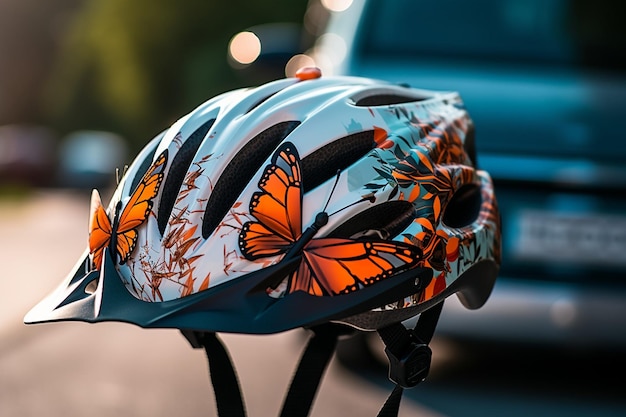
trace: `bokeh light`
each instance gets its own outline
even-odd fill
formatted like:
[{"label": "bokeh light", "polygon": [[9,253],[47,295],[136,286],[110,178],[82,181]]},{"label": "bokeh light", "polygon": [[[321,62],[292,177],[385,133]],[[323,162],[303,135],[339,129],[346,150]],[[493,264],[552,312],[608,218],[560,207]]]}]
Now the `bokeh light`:
[{"label": "bokeh light", "polygon": [[228,50],[230,56],[236,63],[246,65],[255,61],[259,56],[261,52],[261,43],[258,37],[253,32],[245,31],[237,34],[230,40]]},{"label": "bokeh light", "polygon": [[304,54],[297,54],[290,59],[287,63],[285,67],[285,75],[288,77],[293,77],[298,69],[304,67],[308,67],[315,66],[315,62],[311,56]]},{"label": "bokeh light", "polygon": [[335,12],[340,12],[345,10],[350,7],[353,2],[353,0],[321,0],[322,5],[325,7],[329,10]]},{"label": "bokeh light", "polygon": [[333,66],[337,65],[343,62],[347,53],[347,46],[345,40],[340,35],[333,33],[327,33],[320,36],[317,41],[316,45],[313,49],[323,48],[324,54],[314,53],[316,65],[321,68],[326,75],[331,75]]}]

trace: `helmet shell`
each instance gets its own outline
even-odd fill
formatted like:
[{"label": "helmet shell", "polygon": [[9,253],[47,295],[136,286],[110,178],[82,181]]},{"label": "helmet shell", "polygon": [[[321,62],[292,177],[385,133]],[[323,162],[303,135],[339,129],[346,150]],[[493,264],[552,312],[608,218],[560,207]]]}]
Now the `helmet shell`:
[{"label": "helmet shell", "polygon": [[[31,322],[68,319],[92,321],[119,320],[146,326],[254,333],[273,332],[330,321],[370,330],[416,315],[455,292],[468,308],[479,308],[489,296],[500,262],[500,219],[490,176],[475,167],[472,122],[458,93],[426,91],[358,77],[306,77],[281,79],[255,88],[238,89],[212,98],[182,118],[145,146],[125,173],[107,208],[101,209],[97,193],[92,200],[90,247],[58,292],[30,314]],[[91,285],[92,291],[76,296],[76,284],[84,290]]]}]

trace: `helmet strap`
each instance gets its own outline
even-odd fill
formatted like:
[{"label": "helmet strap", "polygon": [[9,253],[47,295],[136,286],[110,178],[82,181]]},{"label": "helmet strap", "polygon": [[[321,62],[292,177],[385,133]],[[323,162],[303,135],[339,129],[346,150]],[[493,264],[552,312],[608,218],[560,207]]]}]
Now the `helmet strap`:
[{"label": "helmet strap", "polygon": [[[293,377],[282,408],[280,417],[304,417],[308,416],[320,383],[336,347],[338,336],[346,332],[337,326],[329,325],[323,325],[312,329],[314,335],[310,337],[307,345],[302,355],[297,369]],[[219,417],[245,417],[246,413],[236,372],[226,348],[215,333],[207,332],[181,331],[194,348],[204,347],[206,353]]]},{"label": "helmet strap", "polygon": [[283,403],[283,407],[280,416],[283,417],[304,417],[308,416],[319,385],[334,353],[339,335],[346,333],[344,328],[330,324],[312,328],[313,334],[309,339],[308,343],[301,357],[296,371],[293,377],[286,397]]},{"label": "helmet strap", "polygon": [[236,372],[229,355],[224,345],[215,333],[205,332],[195,332],[191,335],[183,331],[183,333],[194,347],[204,347],[206,354],[219,417],[245,417],[246,413]]},{"label": "helmet strap", "polygon": [[414,329],[410,330],[400,323],[396,323],[378,330],[379,335],[386,346],[385,351],[389,360],[389,378],[396,386],[379,412],[378,417],[397,417],[404,388],[412,388],[421,382],[427,377],[430,367],[432,353],[428,345],[432,338],[444,303],[441,302],[420,314]]},{"label": "helmet strap", "polygon": [[[386,347],[385,351],[389,359],[389,378],[396,386],[379,412],[378,417],[397,417],[404,388],[412,388],[425,379],[429,371],[431,358],[431,351],[428,345],[433,336],[443,305],[442,301],[431,308],[421,313],[414,329],[410,330],[399,322],[377,330]],[[281,412],[280,417],[304,417],[308,416],[321,381],[335,350],[338,337],[345,333],[345,328],[330,323],[312,328],[313,334],[310,338],[291,381]],[[206,354],[219,417],[246,417],[246,412],[237,375],[227,350],[217,335],[211,332],[181,331],[194,348],[204,347]]]}]

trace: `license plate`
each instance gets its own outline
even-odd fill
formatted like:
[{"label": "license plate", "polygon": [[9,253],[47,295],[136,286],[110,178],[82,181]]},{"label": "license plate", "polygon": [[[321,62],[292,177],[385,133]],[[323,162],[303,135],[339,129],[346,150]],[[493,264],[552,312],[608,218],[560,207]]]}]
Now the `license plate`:
[{"label": "license plate", "polygon": [[536,210],[529,210],[518,213],[515,230],[509,232],[515,233],[510,255],[518,261],[565,262],[573,264],[592,264],[608,266],[626,266],[626,217],[613,215],[599,216],[559,213]]}]

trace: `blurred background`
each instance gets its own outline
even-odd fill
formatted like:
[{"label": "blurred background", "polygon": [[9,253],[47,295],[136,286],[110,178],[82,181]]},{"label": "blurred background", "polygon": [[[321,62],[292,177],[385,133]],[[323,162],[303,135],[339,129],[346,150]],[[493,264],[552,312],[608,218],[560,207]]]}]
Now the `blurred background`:
[{"label": "blurred background", "polygon": [[[365,75],[425,88],[459,91],[476,123],[478,162],[493,175],[503,214],[504,265],[494,293],[484,308],[470,312],[448,301],[433,343],[433,368],[427,382],[407,392],[401,415],[444,416],[626,416],[621,377],[626,370],[626,144],[621,123],[626,117],[626,33],[620,19],[626,14],[625,4],[608,0],[491,0],[461,1],[275,0],[270,4],[243,0],[170,2],[162,0],[0,0],[0,265],[0,403],[0,416],[63,416],[124,414],[129,416],[210,414],[211,401],[203,353],[192,351],[177,332],[140,330],[124,324],[22,326],[23,314],[58,284],[84,249],[87,235],[88,191],[100,187],[106,200],[115,184],[116,169],[122,169],[150,139],[205,100],[222,92],[291,75],[302,65],[319,65],[325,74]],[[313,415],[375,415],[392,386],[388,380],[381,345],[366,335],[342,341]],[[304,339],[296,332],[266,338],[255,351],[270,355],[262,364],[249,356],[252,339],[231,336],[236,365],[242,357],[251,415],[273,415]],[[261,376],[280,379],[274,386]]]},{"label": "blurred background", "polygon": [[[270,7],[262,3],[237,0],[225,3],[193,0],[181,5],[166,1],[137,1],[52,0],[43,4],[33,0],[2,0],[0,7],[0,184],[19,183],[48,186],[58,182],[72,186],[77,185],[68,170],[83,170],[83,166],[75,167],[76,153],[103,156],[97,151],[104,150],[109,163],[91,160],[79,165],[93,165],[94,175],[104,170],[110,176],[113,167],[128,161],[147,141],[184,114],[214,95],[245,85],[253,85],[283,76],[286,58],[271,50],[275,38],[287,40],[293,51],[304,48],[310,33],[300,30],[307,7],[307,1],[276,0]],[[246,62],[240,63],[228,57],[229,42],[233,36],[255,26],[263,37],[266,65],[261,62],[253,72],[245,72]],[[91,179],[80,179],[88,184]]]}]

